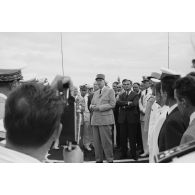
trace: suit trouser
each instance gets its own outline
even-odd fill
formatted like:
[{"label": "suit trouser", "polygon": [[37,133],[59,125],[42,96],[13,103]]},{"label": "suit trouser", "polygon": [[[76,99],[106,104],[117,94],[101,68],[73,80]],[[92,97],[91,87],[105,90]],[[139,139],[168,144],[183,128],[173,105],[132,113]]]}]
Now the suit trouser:
[{"label": "suit trouser", "polygon": [[145,155],[146,153],[147,155],[149,151],[148,144],[148,132],[144,131],[144,121],[141,121],[141,125],[142,137],[143,147]]},{"label": "suit trouser", "polygon": [[136,137],[137,145],[137,149],[141,151],[142,153],[144,149],[143,148],[142,134],[141,129],[141,124],[139,121],[137,129],[137,139]]},{"label": "suit trouser", "polygon": [[127,149],[128,137],[130,142],[131,154],[134,159],[136,156],[136,145],[137,129],[138,123],[128,123],[127,121],[121,124],[120,125],[120,133],[121,133],[120,135],[121,141],[120,140],[121,145],[121,152],[123,157],[126,157],[127,155],[127,151],[128,147]]},{"label": "suit trouser", "polygon": [[112,162],[113,160],[113,152],[112,135],[112,125],[105,125],[103,126],[92,126],[93,131],[94,143],[95,153],[95,157],[96,161],[103,161],[103,152],[105,155],[106,159],[108,162]]},{"label": "suit trouser", "polygon": [[115,123],[116,131],[116,143],[117,147],[120,147],[120,124],[118,122],[118,115],[119,113],[118,112],[114,112]]},{"label": "suit trouser", "polygon": [[116,141],[117,147],[120,147],[120,125],[117,121],[116,123]]}]

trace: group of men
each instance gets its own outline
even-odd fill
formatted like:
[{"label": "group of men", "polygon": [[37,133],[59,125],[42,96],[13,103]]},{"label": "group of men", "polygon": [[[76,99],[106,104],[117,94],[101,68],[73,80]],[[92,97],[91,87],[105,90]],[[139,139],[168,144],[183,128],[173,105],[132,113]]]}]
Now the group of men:
[{"label": "group of men", "polygon": [[[133,85],[132,80],[124,79],[121,84],[117,81],[113,83],[112,88],[106,86],[105,75],[103,74],[98,74],[95,79],[95,90],[84,101],[85,95],[86,97],[87,86],[80,86],[80,90],[82,98],[80,98],[80,105],[83,105],[82,102],[87,103],[89,108],[84,108],[82,114],[85,117],[85,112],[90,113],[90,118],[87,122],[87,126],[83,125],[85,121],[83,116],[82,131],[81,139],[85,149],[90,150],[89,144],[93,146],[95,150],[95,156],[96,162],[103,162],[104,154],[107,162],[113,162],[114,158],[113,150],[115,145],[115,139],[114,132],[116,132],[116,146],[120,152],[120,158],[123,159],[128,157],[128,151],[130,147],[131,156],[134,160],[138,160],[138,150],[142,156],[148,156],[147,145],[147,134],[143,132],[144,125],[140,121],[140,116],[144,115],[146,107],[147,99],[151,95],[150,82],[148,78],[145,78],[142,83],[142,89],[145,89],[145,91],[141,92],[139,83],[134,83]],[[84,141],[85,139],[90,137],[90,135],[92,139],[88,139],[88,143]],[[139,107],[139,102],[142,109],[142,111]],[[83,94],[83,90],[85,91]],[[144,135],[145,137],[141,136]]]},{"label": "group of men", "polygon": [[128,150],[130,150],[130,158],[136,160],[140,157],[144,157],[149,156],[149,162],[155,162],[155,156],[159,153],[188,142],[193,141],[195,137],[194,124],[194,107],[193,98],[195,98],[194,90],[195,82],[194,72],[182,77],[176,72],[169,69],[161,69],[162,73],[153,72],[150,76],[144,77],[141,85],[138,83],[132,83],[132,81],[128,79],[124,79],[121,84],[117,82],[113,82],[112,89],[105,86],[105,75],[101,74],[97,75],[96,80],[99,88],[94,94],[90,105],[91,117],[91,125],[93,132],[96,162],[103,162],[103,152],[108,162],[113,162],[113,151],[114,141],[113,137],[114,127],[116,130],[116,145],[120,152],[120,157],[123,159],[128,157]]},{"label": "group of men", "polygon": [[147,144],[147,135],[144,129],[144,119],[147,102],[150,97],[152,93],[150,87],[151,83],[149,79],[144,77],[141,85],[138,83],[132,83],[132,81],[128,79],[124,79],[122,82],[122,90],[118,92],[115,86],[116,82],[113,83],[113,88],[115,92],[116,101],[116,105],[114,110],[116,129],[116,133],[117,147],[119,148],[121,155],[119,157],[123,159],[128,157],[128,150],[130,147],[130,153],[131,153],[130,157],[136,161],[141,153],[142,158],[148,155]]},{"label": "group of men", "polygon": [[[129,79],[123,79],[121,84],[118,82],[114,82],[111,88],[106,85],[105,74],[97,74],[95,81],[93,90],[85,85],[80,86],[80,95],[76,87],[72,87],[72,83],[69,77],[65,77],[57,76],[51,84],[47,86],[36,83],[27,83],[19,86],[9,94],[6,103],[4,117],[4,124],[6,131],[6,142],[4,147],[0,147],[0,162],[44,162],[48,151],[52,145],[59,137],[62,128],[61,121],[61,117],[63,110],[62,102],[56,93],[57,89],[57,83],[60,79],[64,84],[68,82],[77,106],[76,112],[81,119],[81,125],[80,144],[81,148],[90,151],[94,148],[95,154],[95,159],[97,163],[102,163],[105,157],[107,162],[112,163],[114,160],[114,145],[118,148],[120,152],[121,158],[127,158],[130,150],[130,157],[135,160],[142,156],[149,156],[149,162],[155,162],[155,157],[158,153],[189,142],[195,140],[195,83],[195,73],[193,72],[183,77],[174,71],[163,69],[161,74],[157,73],[153,73],[149,76],[143,78],[142,84],[134,83]],[[83,157],[82,152],[77,145],[74,150],[68,151],[65,148],[63,153],[65,162],[83,162]],[[116,136],[113,135],[116,131]]]}]

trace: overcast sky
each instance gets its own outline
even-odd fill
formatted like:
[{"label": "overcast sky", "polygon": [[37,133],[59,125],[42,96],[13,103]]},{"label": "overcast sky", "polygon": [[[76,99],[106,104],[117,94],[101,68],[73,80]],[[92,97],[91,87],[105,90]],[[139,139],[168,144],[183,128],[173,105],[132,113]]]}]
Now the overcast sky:
[{"label": "overcast sky", "polygon": [[[76,86],[87,83],[92,84],[97,73],[104,73],[109,84],[116,80],[119,75],[121,79],[128,78],[134,81],[141,81],[142,75],[148,75],[153,71],[159,71],[161,67],[167,67],[168,63],[168,33],[145,33],[63,33],[64,73],[72,77],[73,81]],[[18,68],[23,67],[23,76],[28,79],[35,76],[39,78],[46,77],[51,81],[56,74],[62,74],[60,46],[60,33],[0,33],[0,68]],[[195,33],[170,33],[170,68],[181,72],[186,73],[190,71],[191,62],[192,58],[195,58],[195,50],[193,46],[195,43]]]}]

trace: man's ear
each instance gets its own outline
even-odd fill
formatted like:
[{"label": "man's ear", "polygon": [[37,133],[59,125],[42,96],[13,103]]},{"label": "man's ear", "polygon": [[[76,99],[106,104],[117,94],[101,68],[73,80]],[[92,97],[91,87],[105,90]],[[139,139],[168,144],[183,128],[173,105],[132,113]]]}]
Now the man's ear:
[{"label": "man's ear", "polygon": [[167,101],[167,92],[163,92],[163,95],[166,101]]},{"label": "man's ear", "polygon": [[181,104],[184,105],[182,106],[186,108],[189,107],[190,103],[189,100],[185,98],[181,98]]}]

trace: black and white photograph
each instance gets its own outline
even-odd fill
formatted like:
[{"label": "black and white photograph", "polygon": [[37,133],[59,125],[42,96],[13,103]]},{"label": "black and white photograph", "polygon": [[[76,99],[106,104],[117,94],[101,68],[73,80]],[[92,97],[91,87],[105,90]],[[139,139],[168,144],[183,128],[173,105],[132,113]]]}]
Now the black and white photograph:
[{"label": "black and white photograph", "polygon": [[93,32],[89,33],[79,32],[65,33],[67,32],[45,33],[11,32],[7,33],[0,33],[1,51],[0,57],[1,127],[1,134],[0,162],[34,162],[101,163],[106,162],[113,163],[139,163],[172,162],[176,161],[183,162],[194,162],[193,151],[195,151],[195,132],[193,127],[194,113],[195,83],[193,79],[195,74],[195,33],[191,32],[180,33],[176,32],[146,32],[128,32],[104,32]]},{"label": "black and white photograph", "polygon": [[86,0],[80,1],[76,0],[68,1],[25,1],[21,0],[15,1],[10,0],[1,4],[0,47],[0,165],[1,169],[0,183],[3,194],[79,194],[167,194],[193,194],[193,165],[195,161],[195,50],[194,7],[190,0],[174,2],[150,0],[146,1],[106,0],[92,1]]}]

